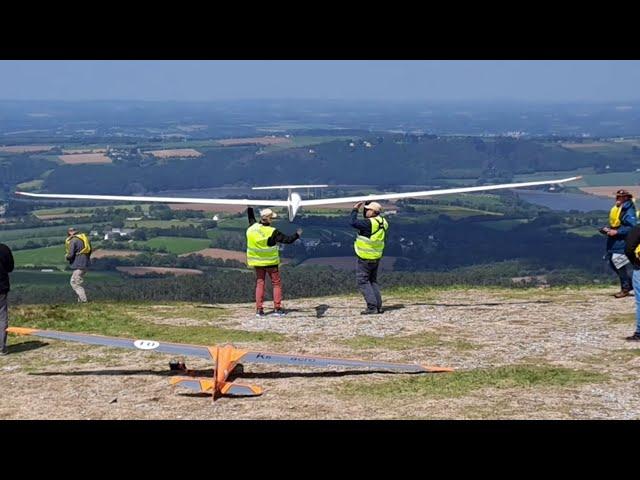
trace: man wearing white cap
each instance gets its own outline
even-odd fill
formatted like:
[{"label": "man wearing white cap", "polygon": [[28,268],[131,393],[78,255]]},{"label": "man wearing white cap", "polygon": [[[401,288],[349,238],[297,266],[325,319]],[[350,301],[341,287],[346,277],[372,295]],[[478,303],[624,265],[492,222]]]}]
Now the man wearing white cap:
[{"label": "man wearing white cap", "polygon": [[256,270],[256,316],[265,316],[263,306],[266,274],[270,277],[273,288],[274,312],[276,316],[284,316],[285,312],[282,308],[282,290],[279,269],[280,260],[279,255],[278,243],[290,244],[296,241],[302,235],[302,229],[297,229],[296,233],[288,236],[271,226],[272,221],[278,215],[269,208],[261,210],[261,221],[257,222],[252,208],[248,208],[248,215],[249,227],[246,232],[247,242],[247,264]]},{"label": "man wearing white cap", "polygon": [[[354,247],[357,258],[356,276],[357,284],[365,299],[368,308],[360,313],[364,315],[383,313],[381,296],[377,280],[379,262],[383,255],[388,225],[387,220],[380,215],[382,208],[378,202],[371,202],[365,205],[364,202],[359,202],[354,207],[351,213],[351,226],[358,230],[358,235],[355,240]],[[364,205],[365,220],[358,220],[358,211]]]}]

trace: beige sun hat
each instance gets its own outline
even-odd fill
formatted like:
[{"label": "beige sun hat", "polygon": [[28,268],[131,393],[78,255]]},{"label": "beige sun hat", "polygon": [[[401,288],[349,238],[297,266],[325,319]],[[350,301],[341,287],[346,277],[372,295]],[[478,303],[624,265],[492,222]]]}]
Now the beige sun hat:
[{"label": "beige sun hat", "polygon": [[261,218],[267,217],[276,218],[277,218],[277,214],[270,209],[268,208],[261,210]]}]

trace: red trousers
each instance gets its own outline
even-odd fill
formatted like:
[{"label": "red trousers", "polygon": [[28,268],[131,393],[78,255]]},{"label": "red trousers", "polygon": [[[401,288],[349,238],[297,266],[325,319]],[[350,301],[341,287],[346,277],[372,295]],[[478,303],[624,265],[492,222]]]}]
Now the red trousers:
[{"label": "red trousers", "polygon": [[273,288],[273,292],[274,308],[277,309],[281,308],[282,296],[281,280],[278,267],[274,266],[275,267],[255,267],[256,275],[256,308],[259,309],[263,308],[264,295],[265,289],[265,281],[266,275],[268,272]]}]

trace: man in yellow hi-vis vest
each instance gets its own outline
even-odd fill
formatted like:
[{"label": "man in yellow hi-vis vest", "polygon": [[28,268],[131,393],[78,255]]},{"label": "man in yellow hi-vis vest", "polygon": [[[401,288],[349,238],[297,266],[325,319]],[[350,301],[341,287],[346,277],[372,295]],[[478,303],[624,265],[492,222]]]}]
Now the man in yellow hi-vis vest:
[{"label": "man in yellow hi-vis vest", "polygon": [[616,192],[616,201],[610,212],[609,219],[609,226],[601,229],[602,233],[607,235],[606,250],[606,258],[610,266],[616,273],[620,280],[621,290],[614,295],[617,298],[623,298],[630,295],[633,289],[632,282],[632,276],[633,270],[631,265],[625,255],[625,241],[626,237],[631,230],[637,223],[637,214],[632,194],[626,190],[621,189]]},{"label": "man in yellow hi-vis vest", "polygon": [[278,316],[284,316],[285,312],[282,308],[282,290],[279,269],[280,261],[278,243],[290,244],[296,241],[302,235],[302,229],[297,229],[296,233],[288,236],[271,226],[273,219],[278,216],[269,208],[261,210],[261,220],[257,223],[252,208],[247,208],[249,227],[246,232],[247,244],[247,264],[256,270],[256,316],[260,317],[265,315],[263,307],[266,274],[270,277],[273,288],[274,314]]},{"label": "man in yellow hi-vis vest", "polygon": [[[362,202],[358,202],[354,207],[351,213],[351,226],[359,230],[354,244],[354,248],[357,258],[356,276],[357,284],[365,299],[367,307],[361,314],[374,314],[383,313],[381,296],[377,280],[379,262],[383,255],[388,225],[387,220],[380,215],[382,208],[378,202],[371,202],[366,205]],[[364,210],[365,220],[357,220],[359,210],[364,204]]]},{"label": "man in yellow hi-vis vest", "polygon": [[85,290],[82,286],[84,281],[84,276],[90,265],[91,245],[86,233],[79,233],[75,228],[71,227],[68,230],[68,236],[65,242],[65,254],[66,260],[70,263],[70,267],[73,271],[70,282],[72,288],[76,294],[80,303],[84,303],[88,302]]}]

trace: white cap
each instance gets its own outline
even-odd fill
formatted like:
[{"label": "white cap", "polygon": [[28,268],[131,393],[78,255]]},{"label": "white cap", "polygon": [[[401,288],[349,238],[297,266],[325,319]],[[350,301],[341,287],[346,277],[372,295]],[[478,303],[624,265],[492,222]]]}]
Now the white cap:
[{"label": "white cap", "polygon": [[261,210],[261,218],[267,217],[276,218],[277,218],[277,214],[270,209],[268,208]]},{"label": "white cap", "polygon": [[382,211],[382,207],[379,203],[375,202],[372,202],[363,206],[366,209],[372,210],[378,213],[379,213]]}]

